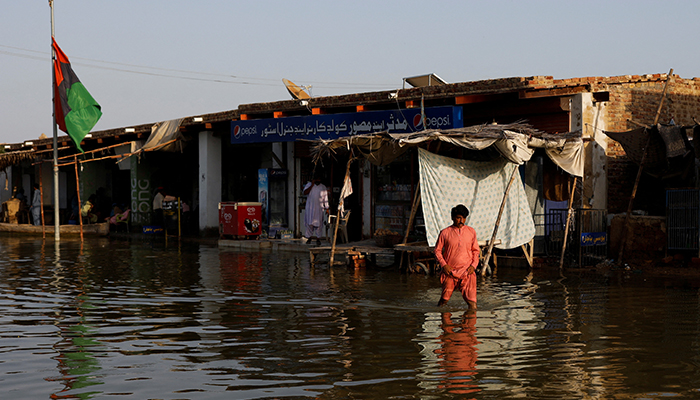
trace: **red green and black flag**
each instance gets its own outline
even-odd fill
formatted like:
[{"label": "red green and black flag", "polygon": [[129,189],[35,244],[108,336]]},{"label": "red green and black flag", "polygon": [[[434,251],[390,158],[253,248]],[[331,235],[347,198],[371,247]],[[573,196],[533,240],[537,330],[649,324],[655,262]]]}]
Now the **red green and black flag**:
[{"label": "red green and black flag", "polygon": [[72,69],[69,61],[52,36],[52,45],[56,54],[54,62],[55,81],[54,94],[54,110],[57,123],[60,129],[68,134],[74,142],[78,150],[83,151],[80,144],[83,139],[97,123],[102,114],[100,106],[88,92]]}]

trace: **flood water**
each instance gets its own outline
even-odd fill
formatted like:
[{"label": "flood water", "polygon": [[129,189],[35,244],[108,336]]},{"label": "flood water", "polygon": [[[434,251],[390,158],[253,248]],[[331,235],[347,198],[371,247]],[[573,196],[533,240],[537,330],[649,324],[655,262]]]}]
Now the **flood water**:
[{"label": "flood water", "polygon": [[527,269],[501,269],[495,277],[479,280],[478,313],[467,316],[462,299],[456,294],[445,309],[435,307],[440,292],[438,278],[403,274],[390,269],[309,266],[308,255],[301,253],[240,252],[204,245],[106,239],[80,241],[64,239],[57,249],[52,240],[0,237],[0,399],[128,398],[133,399],[258,399],[283,398],[356,399],[521,398],[544,399],[643,399],[700,397],[700,305],[697,285],[677,279],[657,279],[635,271],[615,271],[607,275],[571,273],[564,278],[537,269],[529,278]]}]

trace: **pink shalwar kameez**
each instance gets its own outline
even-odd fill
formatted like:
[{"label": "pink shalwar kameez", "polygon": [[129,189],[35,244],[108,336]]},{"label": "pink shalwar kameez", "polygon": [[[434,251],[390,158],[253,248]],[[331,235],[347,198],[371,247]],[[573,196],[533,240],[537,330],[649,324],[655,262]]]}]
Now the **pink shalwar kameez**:
[{"label": "pink shalwar kameez", "polygon": [[442,285],[442,293],[441,298],[444,302],[449,300],[455,288],[458,287],[462,294],[464,300],[476,303],[476,273],[467,274],[467,270],[471,265],[475,269],[478,267],[480,250],[476,236],[475,230],[471,227],[465,225],[460,228],[451,225],[440,232],[434,251],[437,260],[441,267],[448,265],[453,269],[449,275],[443,271],[440,277]]}]

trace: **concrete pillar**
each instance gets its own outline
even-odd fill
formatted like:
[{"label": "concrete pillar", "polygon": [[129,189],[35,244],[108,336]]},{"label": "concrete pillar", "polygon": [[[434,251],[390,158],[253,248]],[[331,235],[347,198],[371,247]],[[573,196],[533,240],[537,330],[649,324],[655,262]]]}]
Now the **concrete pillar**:
[{"label": "concrete pillar", "polygon": [[372,217],[373,213],[372,206],[372,201],[371,172],[372,166],[365,158],[358,161],[360,163],[360,167],[359,171],[361,176],[362,194],[362,200],[361,198],[363,212],[362,217],[362,234],[363,238],[368,238],[372,236],[371,227],[372,229]]},{"label": "concrete pillar", "polygon": [[[152,187],[150,179],[151,172],[148,163],[144,161],[140,163],[135,160],[130,164],[131,192],[130,196],[131,206],[130,219],[132,224],[137,225],[148,225],[151,223],[152,201]],[[81,190],[81,202],[87,201]]]},{"label": "concrete pillar", "polygon": [[288,229],[296,232],[296,218],[298,207],[298,201],[297,199],[299,187],[296,183],[296,177],[297,173],[295,160],[294,145],[293,141],[286,143],[286,156],[285,160],[287,165],[284,167],[288,169],[287,186],[287,213]]},{"label": "concrete pillar", "polygon": [[221,182],[222,169],[221,156],[221,139],[214,136],[213,132],[209,131],[202,131],[199,135],[199,229],[202,231],[216,229],[218,232],[218,205],[221,200],[222,193]]},{"label": "concrete pillar", "polygon": [[293,203],[291,203],[292,209],[293,214],[294,212],[294,231],[295,237],[302,237],[305,231],[304,227],[304,223],[302,218],[302,214],[300,210],[300,201],[299,199],[302,193],[303,184],[306,183],[301,181],[301,160],[296,158],[294,160],[294,168],[295,170],[293,184],[294,192],[294,196]]},{"label": "concrete pillar", "polygon": [[[280,142],[276,142],[272,144],[271,150],[274,155],[271,160],[272,164],[272,168],[277,169],[287,169],[287,167],[284,163],[285,158],[284,143]],[[278,158],[282,163],[277,162]]]},{"label": "concrete pillar", "polygon": [[599,102],[594,100],[592,93],[575,94],[571,99],[571,112],[570,131],[580,130],[584,141],[585,161],[584,175],[582,185],[583,192],[582,207],[593,209],[607,209],[607,181],[606,166],[607,162],[606,151],[607,143],[603,131],[607,129],[606,121],[607,109],[607,102]]}]

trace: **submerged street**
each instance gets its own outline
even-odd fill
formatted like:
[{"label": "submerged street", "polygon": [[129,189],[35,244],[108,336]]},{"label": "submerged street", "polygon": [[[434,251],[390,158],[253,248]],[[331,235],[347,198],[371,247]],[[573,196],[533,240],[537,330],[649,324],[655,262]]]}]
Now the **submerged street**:
[{"label": "submerged street", "polygon": [[310,265],[308,253],[239,251],[203,244],[115,239],[63,240],[59,245],[36,238],[4,236],[0,238],[0,383],[2,398],[25,399],[62,398],[200,399],[345,398],[468,398],[491,399],[514,398],[694,398],[700,395],[700,306],[697,282],[621,270],[604,273],[565,272],[563,278],[555,271],[499,268],[497,276],[478,280],[478,312],[469,316],[459,293],[443,308],[435,307],[441,290],[438,277],[402,274],[392,268],[349,269],[344,266]]}]

